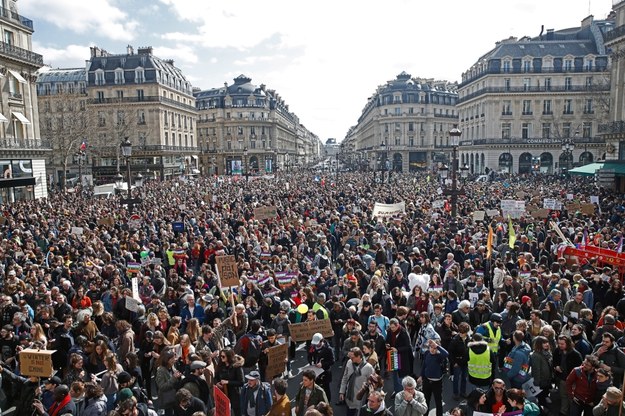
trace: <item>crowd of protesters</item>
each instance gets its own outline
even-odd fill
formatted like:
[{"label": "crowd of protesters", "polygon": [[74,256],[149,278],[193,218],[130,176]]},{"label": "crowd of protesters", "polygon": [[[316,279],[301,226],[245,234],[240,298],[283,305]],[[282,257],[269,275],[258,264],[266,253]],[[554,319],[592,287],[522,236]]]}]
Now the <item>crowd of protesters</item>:
[{"label": "crowd of protesters", "polygon": [[[620,253],[625,222],[624,197],[597,187],[592,180],[543,176],[511,177],[487,183],[467,181],[454,219],[435,174],[426,172],[375,179],[369,174],[342,173],[338,178],[304,172],[246,181],[240,177],[187,179],[148,183],[138,190],[143,203],[134,210],[141,220],[129,223],[130,214],[116,198],[98,200],[85,193],[56,193],[45,199],[0,206],[0,347],[2,371],[1,407],[15,406],[17,416],[44,415],[211,415],[219,401],[215,387],[229,399],[233,416],[330,415],[340,404],[348,415],[420,416],[435,408],[437,416],[516,412],[526,415],[552,414],[556,400],[561,415],[618,415],[623,402],[621,389],[625,371],[625,301],[621,269],[604,265],[598,257],[577,260],[563,257],[563,247],[592,245]],[[43,379],[20,373],[20,351],[28,349],[51,350],[55,376]],[[564,202],[562,209],[549,211],[547,218],[533,218],[526,212],[512,220],[501,216],[501,201],[513,198],[541,208],[544,198]],[[328,318],[334,336],[315,333],[307,342],[292,341],[289,324]],[[241,286],[221,289],[215,258],[235,255]],[[280,343],[290,346],[283,374],[267,379],[268,349]],[[405,202],[405,214],[373,217],[374,203],[393,204]],[[568,211],[566,202],[588,203],[597,196],[596,212]],[[275,206],[276,217],[257,219],[254,209]],[[287,379],[302,380],[295,397],[287,397]],[[293,363],[302,346],[309,366],[297,369]],[[449,388],[449,377],[454,402],[443,405],[443,390]],[[483,220],[475,211],[490,213]]]}]

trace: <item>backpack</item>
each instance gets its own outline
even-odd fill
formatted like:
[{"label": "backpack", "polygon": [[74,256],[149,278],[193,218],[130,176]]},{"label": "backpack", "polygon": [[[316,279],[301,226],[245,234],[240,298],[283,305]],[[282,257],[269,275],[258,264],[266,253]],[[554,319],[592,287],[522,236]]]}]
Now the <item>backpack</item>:
[{"label": "backpack", "polygon": [[[256,365],[259,361],[260,355],[262,348],[262,338],[259,336],[251,334],[245,334],[238,340],[234,348],[235,353],[241,355],[245,358],[244,367],[252,367]],[[243,349],[243,340],[247,338],[248,342],[247,343],[247,349],[245,352]]]}]

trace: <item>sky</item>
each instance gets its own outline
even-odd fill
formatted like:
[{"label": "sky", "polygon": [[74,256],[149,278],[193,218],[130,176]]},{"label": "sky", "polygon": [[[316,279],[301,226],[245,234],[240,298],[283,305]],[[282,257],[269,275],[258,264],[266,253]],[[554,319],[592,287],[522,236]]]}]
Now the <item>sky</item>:
[{"label": "sky", "polygon": [[537,36],[542,29],[561,29],[579,26],[582,19],[591,14],[597,19],[605,19],[611,9],[612,0],[493,0],[468,1],[388,0],[383,1],[361,0],[267,0],[20,0],[17,4],[19,14],[34,20],[33,50],[43,55],[45,63],[54,68],[83,67],[90,54],[89,46],[97,46],[112,53],[125,53],[127,44],[135,47],[152,46],[157,57],[173,60],[194,87],[202,89],[218,88],[241,74],[250,77],[255,85],[264,84],[278,93],[304,126],[323,141],[332,137],[340,141],[357,121],[369,97],[382,85],[404,71],[413,76],[460,82],[463,73],[499,41],[510,37]]}]

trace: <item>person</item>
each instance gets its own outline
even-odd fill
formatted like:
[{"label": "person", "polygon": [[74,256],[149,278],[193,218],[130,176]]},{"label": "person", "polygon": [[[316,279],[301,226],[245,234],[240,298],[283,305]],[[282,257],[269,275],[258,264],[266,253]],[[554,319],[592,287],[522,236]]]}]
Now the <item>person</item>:
[{"label": "person", "polygon": [[104,393],[104,389],[98,384],[91,382],[85,383],[85,407],[80,416],[107,416],[107,399]]},{"label": "person", "polygon": [[468,351],[468,355],[467,370],[469,381],[475,386],[485,387],[490,385],[495,372],[496,362],[496,355],[491,351],[489,346],[482,336],[482,335],[477,332],[473,334],[472,341],[467,343]]},{"label": "person", "polygon": [[615,387],[609,387],[602,397],[600,401],[593,409],[593,416],[620,416],[621,414],[625,414],[625,404],[621,390]]},{"label": "person", "polygon": [[522,331],[516,330],[513,334],[514,347],[512,349],[504,359],[504,366],[503,370],[507,377],[510,383],[513,387],[520,388],[525,381],[529,378],[529,358],[531,350],[529,346],[524,342],[525,335]]},{"label": "person", "polygon": [[533,341],[533,350],[530,355],[530,363],[531,373],[534,380],[533,384],[538,387],[540,387],[542,391],[538,394],[537,399],[540,405],[544,407],[547,407],[546,399],[549,395],[552,384],[553,374],[553,359],[550,344],[547,338],[538,335]]},{"label": "person", "polygon": [[172,416],[174,413],[173,409],[176,403],[176,391],[183,374],[174,367],[176,360],[176,356],[172,350],[167,350],[160,355],[158,368],[156,369],[155,384],[157,388],[158,398],[158,405],[159,409],[164,411],[165,416]]},{"label": "person", "polygon": [[315,372],[309,369],[302,371],[302,380],[300,388],[295,398],[295,416],[304,416],[308,408],[322,402],[326,403],[329,401],[323,388],[318,385],[315,381],[316,379]]},{"label": "person", "polygon": [[150,408],[144,403],[138,403],[136,398],[133,396],[121,402],[116,410],[117,410],[118,414],[126,416],[158,416],[157,412]]},{"label": "person", "polygon": [[622,380],[625,370],[625,354],[621,349],[617,347],[613,334],[606,332],[601,336],[601,343],[596,346],[593,353],[601,362],[601,368],[611,370],[616,380]]},{"label": "person", "polygon": [[366,405],[360,408],[359,416],[393,416],[389,409],[386,408],[384,400],[384,393],[379,391],[374,391],[370,393]]},{"label": "person", "polygon": [[486,404],[486,391],[480,388],[476,388],[470,392],[467,398],[466,402],[460,403],[460,408],[465,416],[473,416],[473,413],[476,412],[489,413]]},{"label": "person", "polygon": [[481,335],[486,341],[491,352],[496,355],[498,352],[499,346],[502,336],[501,328],[501,324],[503,320],[502,316],[498,313],[494,313],[490,316],[490,320],[486,323],[477,327],[475,332]]},{"label": "person", "polygon": [[43,405],[38,399],[31,403],[35,411],[41,416],[60,416],[68,414],[75,415],[77,411],[75,403],[70,395],[70,391],[68,385],[61,384],[54,389],[54,402],[51,407],[47,410],[43,408]]},{"label": "person", "polygon": [[[540,416],[541,412],[539,406],[529,400],[525,400],[525,394],[523,390],[512,388],[507,391],[507,400],[511,411],[518,410],[522,410],[522,416]],[[507,410],[505,405],[503,412]]]},{"label": "person", "polygon": [[321,333],[315,333],[311,341],[311,345],[308,354],[308,363],[324,370],[316,379],[317,383],[322,387],[326,394],[327,399],[331,401],[331,393],[330,384],[332,380],[332,376],[331,367],[334,363],[334,356],[331,348]]},{"label": "person", "polygon": [[365,361],[364,356],[361,349],[357,347],[353,347],[348,354],[348,360],[345,367],[339,389],[339,401],[345,401],[347,407],[346,416],[356,416],[361,406],[361,402],[357,399],[356,395],[358,390],[368,379],[370,375],[374,373],[374,369],[369,363]]},{"label": "person", "polygon": [[[16,391],[16,404],[15,414],[18,416],[31,416],[33,411],[31,406],[36,397],[36,393],[38,386],[38,377],[23,377],[17,375],[9,368],[2,364],[1,369],[3,384],[8,385],[10,380],[12,384],[12,390]],[[46,409],[50,407],[54,402],[54,393],[49,393],[45,390],[41,400],[48,406],[42,408]],[[60,380],[57,376],[46,381],[45,385],[47,390],[56,383],[60,384]],[[46,396],[51,396],[49,403],[46,403]]]},{"label": "person", "polygon": [[[394,392],[395,394],[402,390],[401,381],[401,377],[412,374],[412,348],[410,339],[406,329],[401,326],[396,318],[391,318],[389,325],[389,329],[386,338],[386,343],[387,353],[392,352],[397,354],[399,362],[399,368],[392,371],[392,375],[394,386]],[[387,365],[390,364],[387,356]]]},{"label": "person", "polygon": [[422,416],[426,414],[428,407],[424,394],[416,389],[417,385],[415,379],[410,376],[407,376],[402,379],[403,390],[395,396],[394,403],[394,416]]},{"label": "person", "polygon": [[485,405],[486,409],[486,413],[492,413],[494,414],[501,413],[500,410],[507,405],[507,395],[504,381],[499,378],[495,378],[492,383],[490,388],[486,394],[486,400]]},{"label": "person", "polygon": [[572,369],[566,379],[566,389],[570,405],[570,416],[590,415],[594,407],[593,398],[596,387],[595,369],[600,365],[596,357],[589,355],[584,360],[581,366]]},{"label": "person", "polygon": [[458,326],[458,333],[453,337],[449,347],[449,357],[450,365],[453,375],[453,395],[455,400],[458,400],[460,396],[466,397],[466,386],[468,374],[469,352],[468,344],[469,340],[468,333],[470,329],[469,324],[462,322]]},{"label": "person", "polygon": [[206,408],[202,400],[199,398],[193,396],[190,391],[184,388],[180,388],[176,393],[176,403],[174,407],[174,416],[191,416],[197,412],[205,412]]},{"label": "person", "polygon": [[581,364],[583,360],[581,355],[578,351],[574,349],[571,337],[564,335],[560,335],[557,339],[557,348],[555,349],[553,358],[554,372],[557,382],[556,386],[560,397],[561,408],[560,411],[560,415],[564,416],[568,416],[570,405],[566,387],[566,378],[573,369]]},{"label": "person", "polygon": [[287,394],[287,388],[288,386],[287,381],[281,378],[276,378],[272,381],[273,389],[273,402],[271,408],[266,416],[292,416],[291,403],[289,398]]},{"label": "person", "polygon": [[216,368],[214,381],[217,387],[221,389],[227,395],[230,400],[233,415],[241,414],[240,405],[240,389],[244,383],[244,375],[243,371],[244,359],[240,355],[235,355],[234,350],[229,347],[220,351],[218,364]]},{"label": "person", "polygon": [[189,369],[190,372],[183,381],[184,383],[182,387],[189,391],[193,396],[202,400],[205,405],[209,405],[210,393],[210,388],[204,376],[204,370],[207,366],[206,362],[195,360],[191,362]]},{"label": "person", "polygon": [[443,364],[449,353],[434,340],[428,340],[429,350],[424,356],[419,379],[416,381],[423,384],[423,391],[429,412],[429,404],[433,393],[435,403],[437,416],[442,416],[443,412],[442,396],[443,382],[442,384],[443,374]]},{"label": "person", "polygon": [[263,382],[260,381],[260,374],[258,371],[254,370],[245,376],[247,383],[242,387],[240,397],[240,408],[243,416],[263,416],[268,413],[272,405],[272,398],[271,389],[269,383]]}]

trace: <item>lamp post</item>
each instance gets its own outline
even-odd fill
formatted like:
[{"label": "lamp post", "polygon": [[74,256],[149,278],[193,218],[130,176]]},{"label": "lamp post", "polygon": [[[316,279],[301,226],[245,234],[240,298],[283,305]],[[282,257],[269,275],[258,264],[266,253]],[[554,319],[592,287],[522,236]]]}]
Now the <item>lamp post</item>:
[{"label": "lamp post", "polygon": [[[132,156],[132,145],[127,136],[120,145],[121,153],[125,157],[127,166],[127,199],[120,201],[124,204],[127,204],[129,213],[132,214],[134,205],[141,203],[141,198],[132,199],[131,182],[131,178],[130,159]],[[118,177],[122,175],[119,173]]]},{"label": "lamp post", "polygon": [[381,172],[381,183],[384,183],[385,177],[386,166],[387,162],[386,157],[386,144],[383,140],[380,145],[380,147],[381,155],[380,153],[381,164],[380,168]]},{"label": "lamp post", "polygon": [[248,150],[247,146],[243,148],[244,160],[244,165],[245,169],[246,181],[249,181],[249,173],[248,154]]},{"label": "lamp post", "polygon": [[452,221],[455,221],[455,217],[457,216],[457,201],[458,195],[464,195],[464,190],[457,187],[457,176],[458,164],[457,149],[459,145],[459,140],[462,133],[456,126],[449,131],[449,134],[451,139],[452,151],[451,182],[451,189],[443,191],[445,195],[451,195],[451,209]]},{"label": "lamp post", "polygon": [[[566,169],[567,173],[571,169],[573,160],[573,151],[575,147],[575,143],[573,139],[567,136],[562,142],[562,148],[564,159],[566,162],[566,168],[561,169],[563,170]],[[576,135],[578,134],[576,131]]]}]

